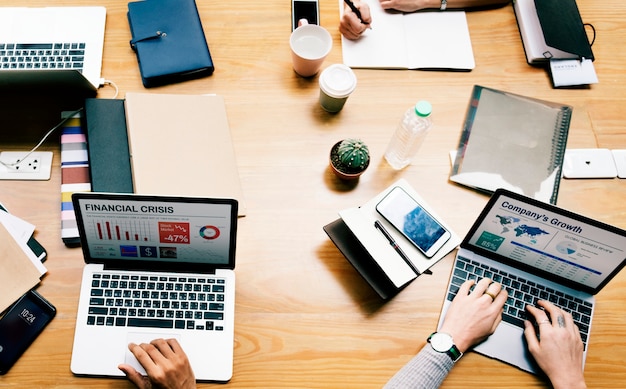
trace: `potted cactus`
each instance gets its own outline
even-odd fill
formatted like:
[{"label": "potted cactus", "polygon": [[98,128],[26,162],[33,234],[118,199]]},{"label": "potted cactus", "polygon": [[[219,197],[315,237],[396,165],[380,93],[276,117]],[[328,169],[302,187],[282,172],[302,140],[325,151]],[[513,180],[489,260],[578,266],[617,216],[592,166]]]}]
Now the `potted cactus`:
[{"label": "potted cactus", "polygon": [[370,157],[368,147],[361,139],[349,138],[338,142],[331,148],[330,157],[330,165],[334,173],[340,178],[346,180],[351,180],[356,179],[368,168],[370,161]]}]

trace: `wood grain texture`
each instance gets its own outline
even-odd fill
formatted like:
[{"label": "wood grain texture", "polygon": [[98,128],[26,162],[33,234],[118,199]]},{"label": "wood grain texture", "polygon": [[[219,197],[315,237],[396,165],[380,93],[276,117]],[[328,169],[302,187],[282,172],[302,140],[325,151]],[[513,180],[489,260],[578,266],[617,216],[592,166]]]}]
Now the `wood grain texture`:
[{"label": "wood grain texture", "polygon": [[[625,70],[626,2],[578,0],[582,18],[596,27],[595,66],[601,83],[584,89],[552,89],[546,70],[527,66],[512,6],[467,14],[477,67],[470,72],[355,70],[359,85],[340,114],[325,113],[318,105],[317,77],[303,80],[292,71],[289,49],[290,7],[286,0],[212,2],[197,1],[216,69],[212,77],[148,90],[152,93],[217,93],[224,96],[249,215],[241,219],[238,237],[234,376],[228,388],[379,388],[418,351],[436,325],[452,262],[451,254],[433,267],[434,275],[420,277],[390,302],[382,303],[324,234],[322,226],[335,219],[339,210],[364,203],[400,177],[406,178],[459,235],[464,235],[487,200],[487,196],[449,182],[449,151],[456,148],[472,85],[477,84],[574,106],[568,148],[626,148],[626,74]],[[37,226],[36,236],[49,252],[48,271],[38,290],[58,308],[57,317],[7,375],[0,377],[0,387],[57,387],[130,388],[126,380],[74,377],[69,369],[83,259],[80,249],[65,248],[60,239],[60,159],[58,135],[44,144],[44,149],[55,151],[51,180],[43,182],[0,181],[0,201],[13,213]],[[585,373],[590,388],[613,388],[626,383],[626,329],[625,300],[626,276],[622,272],[599,294]],[[116,82],[121,93],[143,91],[126,18],[127,0],[100,0],[108,8],[102,77]],[[615,180],[563,180],[557,204],[626,229],[626,183]],[[384,163],[382,155],[403,111],[420,98],[432,101],[435,125],[411,166],[397,173]],[[444,388],[541,388],[550,386],[541,379],[473,353],[467,353],[444,383]],[[338,182],[328,168],[328,152],[337,139],[357,136],[368,142],[372,155],[372,165],[355,186]],[[339,16],[337,0],[321,0],[321,23],[332,33],[334,46],[324,66],[341,61],[341,41],[337,27]],[[32,142],[15,142],[7,129],[0,127],[0,150],[28,150],[45,131],[42,127],[19,129],[32,137]],[[58,0],[55,5],[94,4],[84,0]],[[113,88],[101,88],[100,98],[112,98]],[[49,5],[46,0],[29,0],[28,6]],[[25,5],[19,0],[5,0],[2,5]]]}]

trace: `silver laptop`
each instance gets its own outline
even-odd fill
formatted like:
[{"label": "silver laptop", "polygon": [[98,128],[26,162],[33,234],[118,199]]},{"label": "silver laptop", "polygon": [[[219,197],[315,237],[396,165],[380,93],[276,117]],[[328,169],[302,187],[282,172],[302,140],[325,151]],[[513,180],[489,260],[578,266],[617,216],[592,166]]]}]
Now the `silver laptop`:
[{"label": "silver laptop", "polygon": [[219,199],[121,194],[75,193],[72,197],[84,257],[86,264],[83,272],[70,370],[76,375],[124,376],[117,366],[121,363],[128,363],[145,373],[127,347],[128,343],[148,342],[157,338],[177,338],[188,356],[197,380],[228,381],[232,376],[234,337],[235,257],[238,202],[233,199]]},{"label": "silver laptop", "polygon": [[[69,74],[70,79],[75,76],[71,73],[80,73],[96,90],[100,84],[106,15],[105,7],[86,6],[84,7],[0,7],[0,81],[5,77],[10,77],[10,72],[40,71],[43,75],[55,70]],[[20,81],[28,81],[28,78],[21,78]]]},{"label": "silver laptop", "polygon": [[462,242],[455,259],[447,295],[443,305],[438,327],[442,325],[447,310],[461,283],[470,278],[477,279],[487,277],[503,284],[510,294],[504,309],[503,319],[493,335],[473,349],[482,354],[500,360],[532,373],[538,373],[540,370],[527,350],[523,333],[523,319],[532,319],[525,309],[527,304],[535,304],[538,299],[550,301],[571,313],[580,330],[584,345],[584,358],[586,355],[594,308],[595,296],[626,264],[626,231],[515,193],[500,188],[494,194]]}]

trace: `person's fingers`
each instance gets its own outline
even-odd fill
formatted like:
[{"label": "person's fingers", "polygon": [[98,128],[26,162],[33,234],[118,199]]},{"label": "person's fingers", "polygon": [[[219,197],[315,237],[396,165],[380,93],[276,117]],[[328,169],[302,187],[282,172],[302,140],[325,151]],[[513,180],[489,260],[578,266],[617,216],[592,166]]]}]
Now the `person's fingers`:
[{"label": "person's fingers", "polygon": [[129,343],[128,347],[131,352],[139,362],[145,368],[150,365],[154,364],[153,360],[146,350],[143,346],[146,344],[138,345],[134,343]]},{"label": "person's fingers", "polygon": [[170,344],[167,340],[161,338],[159,339],[152,340],[150,344],[154,346],[158,351],[161,355],[168,359],[174,355],[174,352]]},{"label": "person's fingers", "polygon": [[476,294],[478,297],[482,297],[485,293],[492,282],[492,280],[488,278],[483,278],[476,284],[472,292],[472,294]]},{"label": "person's fingers", "polygon": [[367,4],[362,4],[358,6],[358,7],[361,14],[361,21],[366,24],[370,24],[372,21],[369,5],[368,7]]},{"label": "person's fingers", "polygon": [[539,345],[539,341],[534,327],[532,323],[528,320],[525,320],[524,323],[525,328],[524,331],[524,335],[528,345],[529,350],[533,350],[537,349]]},{"label": "person's fingers", "polygon": [[474,280],[466,280],[459,288],[458,295],[464,296],[468,295],[472,286],[474,286],[475,282]]},{"label": "person's fingers", "polygon": [[167,339],[167,342],[175,354],[186,356],[186,354],[183,349],[179,342],[174,338],[170,338],[172,339]]},{"label": "person's fingers", "polygon": [[543,310],[535,307],[531,305],[527,305],[526,310],[532,315],[535,320],[536,323],[540,325],[546,323],[550,323],[550,319],[548,317],[547,313]]},{"label": "person's fingers", "polygon": [[126,376],[128,379],[140,389],[149,388],[146,381],[148,379],[142,375],[133,367],[127,364],[120,364],[118,367]]},{"label": "person's fingers", "polygon": [[484,295],[489,297],[494,301],[495,301],[497,296],[499,296],[499,295],[502,290],[502,285],[496,282],[494,282],[489,285],[488,286],[484,293]]},{"label": "person's fingers", "polygon": [[541,300],[536,303],[540,306],[547,312],[553,325],[564,328],[566,325],[564,313],[560,308],[549,302],[544,300]]},{"label": "person's fingers", "polygon": [[339,29],[342,35],[349,39],[354,40],[359,38],[361,34],[365,29],[365,27],[358,19],[354,13],[351,12],[344,14],[343,19],[340,24]]}]

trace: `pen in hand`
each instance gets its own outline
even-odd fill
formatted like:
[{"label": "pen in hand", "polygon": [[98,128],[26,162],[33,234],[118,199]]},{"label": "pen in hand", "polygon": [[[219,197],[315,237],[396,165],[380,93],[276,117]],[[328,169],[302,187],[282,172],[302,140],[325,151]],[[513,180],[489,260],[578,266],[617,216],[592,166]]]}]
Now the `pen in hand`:
[{"label": "pen in hand", "polygon": [[344,0],[344,1],[361,22],[362,24],[369,25],[369,23],[365,22],[362,20],[362,16],[360,11],[351,0]]}]

